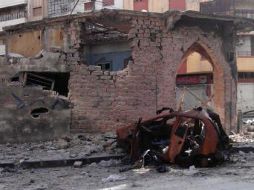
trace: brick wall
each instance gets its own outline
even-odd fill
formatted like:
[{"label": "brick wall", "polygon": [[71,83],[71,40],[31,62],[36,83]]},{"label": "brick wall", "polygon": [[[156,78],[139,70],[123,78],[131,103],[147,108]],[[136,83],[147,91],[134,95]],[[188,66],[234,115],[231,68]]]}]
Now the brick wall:
[{"label": "brick wall", "polygon": [[[72,112],[72,128],[75,132],[79,130],[86,131],[105,131],[114,129],[120,126],[135,122],[140,117],[146,118],[154,115],[157,109],[167,106],[177,108],[175,95],[176,77],[177,70],[186,56],[192,51],[196,50],[196,44],[201,47],[203,52],[206,52],[213,64],[214,68],[214,81],[215,99],[214,97],[215,110],[219,113],[228,132],[236,126],[236,81],[232,74],[232,68],[226,60],[223,50],[222,52],[223,42],[222,38],[214,35],[213,31],[204,31],[196,27],[179,27],[170,32],[163,19],[156,17],[133,17],[131,21],[133,26],[129,33],[129,40],[133,41],[131,43],[133,62],[129,63],[128,67],[123,71],[115,72],[101,71],[99,67],[93,66],[87,66],[83,64],[74,64],[70,79],[69,86],[70,92],[69,96],[74,105]],[[77,23],[68,28],[69,40],[72,48],[80,51],[80,47],[81,26]],[[81,59],[77,62],[82,63]]]}]

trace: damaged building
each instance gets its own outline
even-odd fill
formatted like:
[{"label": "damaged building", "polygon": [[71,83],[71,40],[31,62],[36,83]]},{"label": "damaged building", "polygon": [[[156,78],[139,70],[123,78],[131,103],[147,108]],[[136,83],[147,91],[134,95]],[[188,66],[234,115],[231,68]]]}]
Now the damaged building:
[{"label": "damaged building", "polygon": [[0,99],[1,105],[0,132],[1,142],[16,142],[53,139],[71,132],[97,132],[114,130],[118,127],[137,121],[138,117],[148,118],[154,115],[159,108],[166,107],[177,108],[176,85],[177,72],[190,54],[194,52],[198,52],[212,63],[213,70],[212,77],[213,88],[210,107],[219,114],[227,132],[236,130],[237,116],[236,100],[237,96],[237,68],[235,58],[235,48],[234,43],[236,30],[249,24],[253,24],[251,20],[219,16],[210,16],[194,12],[183,12],[149,13],[119,10],[104,10],[97,12],[52,18],[22,24],[5,28],[1,36],[6,45],[6,57],[1,57],[1,90]]}]

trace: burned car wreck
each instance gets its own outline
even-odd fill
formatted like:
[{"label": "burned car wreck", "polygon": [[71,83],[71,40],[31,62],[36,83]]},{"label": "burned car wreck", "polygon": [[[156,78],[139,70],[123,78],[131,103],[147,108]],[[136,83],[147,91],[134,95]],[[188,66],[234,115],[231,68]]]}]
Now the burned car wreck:
[{"label": "burned car wreck", "polygon": [[[166,163],[177,164],[183,167],[188,167],[192,165],[200,167],[206,167],[213,166],[224,161],[225,158],[223,152],[229,148],[229,139],[222,126],[219,115],[210,110],[206,110],[201,107],[188,111],[174,111],[173,109],[167,108],[157,111],[157,116],[153,118],[144,121],[140,118],[136,124],[117,129],[117,141],[119,146],[124,148],[128,153],[132,162],[142,161],[143,165],[151,164],[151,163],[159,165]],[[166,110],[169,113],[165,113]]]}]

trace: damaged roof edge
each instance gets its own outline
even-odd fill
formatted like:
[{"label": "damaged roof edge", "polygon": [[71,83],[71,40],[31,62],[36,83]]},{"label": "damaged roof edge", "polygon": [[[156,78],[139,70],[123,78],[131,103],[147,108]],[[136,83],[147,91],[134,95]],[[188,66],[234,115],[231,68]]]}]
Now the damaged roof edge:
[{"label": "damaged roof edge", "polygon": [[253,31],[254,25],[254,20],[246,18],[227,16],[216,15],[210,14],[206,14],[194,11],[187,11],[183,12],[177,11],[168,11],[163,13],[145,12],[136,11],[128,10],[104,9],[101,9],[103,10],[92,12],[83,13],[72,15],[67,15],[58,17],[50,18],[46,18],[42,20],[29,22],[11,26],[4,27],[3,29],[5,32],[9,32],[17,30],[30,29],[41,28],[45,26],[46,25],[52,25],[58,23],[69,22],[74,20],[87,19],[91,19],[102,18],[106,16],[111,16],[118,15],[136,17],[143,17],[164,18],[168,18],[169,16],[173,16],[177,17],[176,22],[180,20],[185,16],[196,19],[203,19],[226,22],[234,22],[239,28],[240,29],[249,26]]},{"label": "damaged roof edge", "polygon": [[38,27],[40,28],[44,26],[42,25],[49,25],[57,23],[63,23],[63,22],[76,20],[83,19],[90,19],[103,17],[106,15],[111,16],[119,14],[119,15],[126,16],[130,16],[147,17],[145,16],[154,17],[162,17],[163,13],[152,13],[136,11],[125,10],[107,9],[103,9],[99,11],[98,11],[82,13],[62,16],[50,18],[45,18],[41,20],[35,21],[9,26],[3,28],[3,30],[7,32],[10,31],[17,30],[25,28],[30,29],[34,29],[34,27]]}]

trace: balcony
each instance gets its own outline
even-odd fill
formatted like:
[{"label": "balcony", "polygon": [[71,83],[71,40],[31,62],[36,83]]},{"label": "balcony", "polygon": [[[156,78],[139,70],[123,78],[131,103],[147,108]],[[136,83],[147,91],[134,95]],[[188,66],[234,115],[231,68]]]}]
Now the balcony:
[{"label": "balcony", "polygon": [[2,29],[7,26],[10,26],[18,24],[25,23],[26,22],[26,18],[18,18],[20,19],[11,20],[3,22],[0,22],[0,32],[4,30]]},{"label": "balcony", "polygon": [[14,6],[19,5],[27,4],[27,0],[12,0],[8,1],[0,1],[0,8],[10,7]]}]

